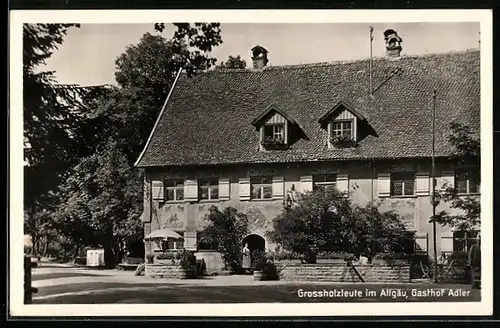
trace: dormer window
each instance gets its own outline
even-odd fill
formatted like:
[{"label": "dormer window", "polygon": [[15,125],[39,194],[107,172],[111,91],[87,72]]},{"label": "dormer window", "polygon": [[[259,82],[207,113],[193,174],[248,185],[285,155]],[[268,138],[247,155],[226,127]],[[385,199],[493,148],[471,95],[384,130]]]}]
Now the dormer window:
[{"label": "dormer window", "polygon": [[285,123],[277,123],[275,124],[265,124],[263,127],[263,137],[262,144],[265,145],[274,145],[272,144],[280,145],[285,144]]},{"label": "dormer window", "polygon": [[352,138],[354,136],[353,125],[353,121],[349,120],[351,121],[335,121],[330,125],[332,129],[331,133],[331,137],[333,137]]},{"label": "dormer window", "polygon": [[327,144],[329,148],[345,148],[356,147],[359,139],[358,129],[365,120],[365,118],[351,107],[341,102],[320,118],[319,122],[323,128],[327,130]]},{"label": "dormer window", "polygon": [[261,114],[255,119],[252,123],[259,132],[260,150],[286,150],[290,144],[300,136],[301,129],[296,122],[283,111],[278,109],[275,105],[271,105]]}]

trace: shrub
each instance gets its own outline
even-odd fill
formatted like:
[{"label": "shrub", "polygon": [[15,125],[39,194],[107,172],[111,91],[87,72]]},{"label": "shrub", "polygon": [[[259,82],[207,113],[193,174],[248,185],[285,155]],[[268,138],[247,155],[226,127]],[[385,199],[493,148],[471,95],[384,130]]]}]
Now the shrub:
[{"label": "shrub", "polygon": [[455,264],[460,265],[466,265],[468,262],[468,254],[467,252],[459,251],[454,251],[450,256],[449,260],[455,262]]},{"label": "shrub", "polygon": [[269,254],[272,259],[277,261],[286,260],[297,260],[301,259],[301,255],[299,253],[285,250],[279,250],[281,251],[274,252],[270,252]]},{"label": "shrub", "polygon": [[162,260],[170,259],[175,260],[180,260],[181,258],[181,252],[179,251],[167,251],[169,252],[164,252],[157,255],[155,259]]},{"label": "shrub", "polygon": [[193,274],[196,273],[196,258],[193,253],[192,251],[184,250],[179,252],[178,253],[181,267],[187,271]]},{"label": "shrub", "polygon": [[352,253],[342,252],[337,252],[333,251],[331,252],[319,252],[317,255],[317,259],[337,259],[346,261],[347,260],[353,260],[356,258],[355,257]]},{"label": "shrub", "polygon": [[315,255],[324,252],[341,251],[349,254],[364,255],[371,259],[377,252],[397,252],[405,250],[405,240],[409,239],[409,234],[399,215],[392,211],[384,212],[380,211],[377,206],[370,204],[364,207],[353,205],[347,194],[335,188],[324,188],[303,194],[292,208],[283,210],[273,221],[273,228],[269,235],[270,239],[284,248],[304,255],[304,260],[309,263],[315,263]]},{"label": "shrub", "polygon": [[245,214],[240,213],[234,208],[230,207],[226,208],[222,211],[213,205],[205,218],[208,222],[207,227],[202,231],[201,236],[208,244],[213,245],[213,248],[222,254],[226,268],[237,272],[241,267],[241,241],[248,232],[248,220]]},{"label": "shrub", "polygon": [[252,265],[252,269],[255,271],[262,271],[264,268],[267,261],[266,258],[266,252],[262,250],[253,250],[251,253]]}]

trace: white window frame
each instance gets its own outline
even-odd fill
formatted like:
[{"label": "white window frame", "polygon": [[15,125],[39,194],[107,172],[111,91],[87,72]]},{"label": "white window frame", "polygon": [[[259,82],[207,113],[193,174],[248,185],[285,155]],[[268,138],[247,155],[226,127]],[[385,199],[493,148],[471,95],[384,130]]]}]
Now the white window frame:
[{"label": "white window frame", "polygon": [[[164,198],[166,202],[171,202],[182,201],[185,199],[184,188],[184,184],[185,184],[183,180],[176,179],[172,180],[165,180],[164,183]],[[174,195],[173,199],[169,199],[169,195],[168,190],[173,190]],[[182,198],[178,200],[178,192],[182,190]]]},{"label": "white window frame", "polygon": [[[218,200],[220,199],[219,180],[214,178],[210,179],[200,179],[198,182],[198,189],[199,200],[203,201],[204,200]],[[207,188],[208,198],[202,198],[202,188]],[[216,189],[217,191],[217,196],[216,198],[212,198],[212,190],[213,190]]]},{"label": "white window frame", "polygon": [[[250,199],[253,200],[262,200],[273,199],[273,181],[272,177],[268,176],[264,176],[266,177],[254,177],[250,178]],[[254,188],[257,184],[259,187],[259,191],[260,197],[254,197]],[[269,197],[264,197],[264,188],[269,186],[270,190]],[[268,182],[264,183],[265,180],[268,180]]]},{"label": "white window frame", "polygon": [[[455,187],[457,191],[457,193],[462,195],[475,194],[479,193],[480,187],[480,183],[477,183],[476,188],[477,186],[477,191],[471,191],[471,180],[470,176],[466,176],[471,174],[470,170],[465,170],[461,169],[463,170],[456,170],[454,180],[455,178]],[[466,189],[464,193],[462,190],[462,192],[458,190],[459,181],[462,181],[458,178],[462,176],[465,175],[465,177]]]},{"label": "white window frame", "polygon": [[[354,121],[352,120],[335,120],[331,122],[330,127],[330,138],[337,137],[347,137],[354,138]],[[350,125],[350,129],[344,129],[344,125],[345,123],[349,123]],[[336,129],[335,126],[336,124],[340,124],[340,129]],[[343,131],[349,131],[349,134],[347,134]],[[338,135],[337,132],[341,132]]]},{"label": "white window frame", "polygon": [[[416,195],[416,174],[413,172],[392,172],[390,176],[390,196],[393,197],[412,197]],[[403,178],[401,190],[401,194],[394,194],[394,187],[395,177],[400,175],[401,176],[412,176],[413,178],[413,186],[412,193],[410,194],[406,194],[405,191],[405,180]]]},{"label": "white window frame", "polygon": [[[480,230],[471,230],[469,231],[453,231],[453,252],[469,252],[470,248],[468,241],[471,240],[476,240],[476,242],[479,240],[478,235],[480,232]],[[457,243],[458,244],[457,240],[463,240],[463,245],[464,245],[463,249],[460,249],[456,248]],[[459,233],[463,233],[465,237],[461,238],[455,235]]]},{"label": "white window frame", "polygon": [[[274,140],[281,140],[281,142],[286,143],[285,133],[286,129],[286,123],[265,123],[263,129],[263,135],[262,133],[263,141],[265,142],[267,138],[271,138]],[[272,133],[270,134],[266,134],[266,127],[271,127],[272,129]]]}]

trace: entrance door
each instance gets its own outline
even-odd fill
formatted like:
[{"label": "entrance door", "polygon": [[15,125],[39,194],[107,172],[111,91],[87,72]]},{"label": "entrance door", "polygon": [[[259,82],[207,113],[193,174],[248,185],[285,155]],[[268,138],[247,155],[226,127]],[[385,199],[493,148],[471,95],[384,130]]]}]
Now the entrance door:
[{"label": "entrance door", "polygon": [[244,236],[242,243],[242,247],[246,244],[248,244],[248,248],[249,248],[251,252],[255,250],[260,250],[264,251],[265,249],[265,240],[262,236],[255,234],[251,234],[245,237]]}]

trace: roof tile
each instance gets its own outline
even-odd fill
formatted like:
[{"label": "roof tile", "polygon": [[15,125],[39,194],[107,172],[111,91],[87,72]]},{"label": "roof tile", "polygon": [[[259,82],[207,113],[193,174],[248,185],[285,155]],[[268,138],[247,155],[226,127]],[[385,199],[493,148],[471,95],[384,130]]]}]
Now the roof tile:
[{"label": "roof tile", "polygon": [[[480,121],[480,100],[479,51],[469,51],[409,57],[401,57],[398,61],[382,58],[373,60],[373,73],[374,97],[369,96],[368,60],[306,65],[267,67],[261,70],[214,70],[198,74],[190,78],[182,74],[175,87],[148,145],[138,163],[139,167],[275,162],[296,162],[318,160],[343,160],[430,157],[432,136],[431,117],[433,89],[437,89],[436,118],[436,156],[448,156],[451,150],[447,140],[450,122],[455,121],[468,124],[478,132]],[[344,101],[364,116],[377,135],[370,135],[360,141],[358,147],[350,149],[328,149],[326,131],[321,128],[318,120],[338,103]],[[308,140],[301,139],[285,150],[259,151],[259,134],[251,122],[272,104],[277,104],[302,127]]]}]

